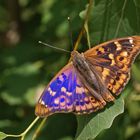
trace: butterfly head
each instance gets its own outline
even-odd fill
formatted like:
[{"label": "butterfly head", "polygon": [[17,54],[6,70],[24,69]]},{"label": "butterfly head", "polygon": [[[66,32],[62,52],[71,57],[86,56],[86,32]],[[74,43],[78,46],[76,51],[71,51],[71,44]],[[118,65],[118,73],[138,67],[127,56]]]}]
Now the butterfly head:
[{"label": "butterfly head", "polygon": [[78,64],[82,65],[85,61],[85,58],[83,53],[79,53],[78,51],[72,51],[71,54],[73,64]]},{"label": "butterfly head", "polygon": [[77,51],[73,50],[71,53],[71,57],[73,58],[77,56],[78,55],[79,55],[81,54]]}]

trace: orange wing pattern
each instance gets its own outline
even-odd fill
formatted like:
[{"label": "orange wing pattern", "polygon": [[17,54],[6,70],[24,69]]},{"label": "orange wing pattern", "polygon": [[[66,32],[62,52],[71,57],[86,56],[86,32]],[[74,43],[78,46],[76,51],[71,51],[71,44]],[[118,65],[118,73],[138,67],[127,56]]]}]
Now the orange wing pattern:
[{"label": "orange wing pattern", "polygon": [[132,36],[132,37],[116,39],[111,41],[106,42],[90,49],[85,52],[84,54],[89,63],[93,65],[97,71],[107,87],[111,92],[117,95],[119,94],[127,83],[129,79],[130,75],[130,69],[133,62],[137,55],[139,54],[140,50],[140,36]]}]

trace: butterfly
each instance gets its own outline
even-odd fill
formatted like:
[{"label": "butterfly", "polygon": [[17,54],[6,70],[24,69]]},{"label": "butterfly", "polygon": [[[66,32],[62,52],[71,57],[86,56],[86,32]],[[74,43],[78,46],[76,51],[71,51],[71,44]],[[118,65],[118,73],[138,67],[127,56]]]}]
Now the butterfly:
[{"label": "butterfly", "polygon": [[116,96],[120,94],[123,89],[128,82],[130,78],[130,69],[133,62],[140,51],[140,36],[131,36],[133,37],[128,37],[116,39],[103,43],[92,48],[88,50],[83,53],[80,53],[76,51],[71,52],[72,61],[62,68],[58,73],[50,82],[43,92],[36,106],[35,110],[35,114],[41,117],[45,117],[55,113],[61,113],[61,112],[65,113],[72,112],[76,114],[89,114],[103,108],[109,102],[114,101]]}]

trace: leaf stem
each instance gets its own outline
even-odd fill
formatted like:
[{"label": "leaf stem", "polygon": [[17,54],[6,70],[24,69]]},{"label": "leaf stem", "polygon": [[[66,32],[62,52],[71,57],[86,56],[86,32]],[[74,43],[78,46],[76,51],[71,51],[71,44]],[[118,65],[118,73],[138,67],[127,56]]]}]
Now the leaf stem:
[{"label": "leaf stem", "polygon": [[28,132],[34,125],[39,119],[39,117],[36,117],[33,122],[29,125],[25,131],[18,135],[15,135],[7,134],[7,137],[21,137],[21,140],[24,140],[25,136]]},{"label": "leaf stem", "polygon": [[85,24],[85,29],[87,36],[87,41],[89,49],[91,48],[90,37],[89,32],[88,23]]},{"label": "leaf stem", "polygon": [[89,0],[89,3],[87,11],[85,18],[85,20],[82,28],[79,34],[76,42],[74,46],[74,50],[77,50],[79,43],[81,40],[83,34],[85,30],[85,27],[88,22],[89,16],[91,9],[93,0]]},{"label": "leaf stem", "polygon": [[[88,20],[90,12],[92,5],[93,0],[89,0],[89,4],[86,14],[84,22],[81,30],[76,41],[74,45],[74,49],[72,50],[77,50],[79,44],[82,38],[83,34],[85,30],[85,26],[88,22]],[[71,58],[68,60],[71,61]]]},{"label": "leaf stem", "polygon": [[40,132],[40,131],[44,125],[45,121],[46,123],[47,118],[48,117],[44,118],[41,122],[39,126],[36,130],[32,138],[32,140],[35,140],[39,134]]}]

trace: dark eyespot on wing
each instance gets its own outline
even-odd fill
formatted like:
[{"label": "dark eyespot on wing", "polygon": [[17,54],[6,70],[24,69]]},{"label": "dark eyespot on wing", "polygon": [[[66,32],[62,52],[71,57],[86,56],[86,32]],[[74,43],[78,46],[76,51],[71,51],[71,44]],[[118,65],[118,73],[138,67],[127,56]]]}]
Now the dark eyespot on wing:
[{"label": "dark eyespot on wing", "polygon": [[124,47],[132,47],[132,43],[130,43],[130,39],[125,39],[117,41]]},{"label": "dark eyespot on wing", "polygon": [[116,46],[114,43],[115,42],[112,42],[108,44],[103,46],[104,49],[106,53],[110,52],[108,53],[114,53],[115,52],[117,47]]}]

